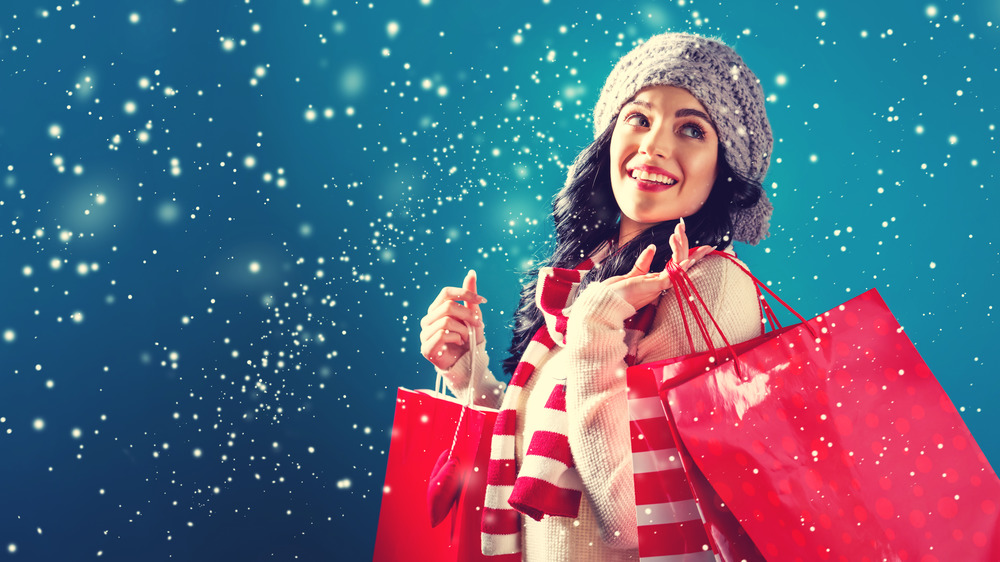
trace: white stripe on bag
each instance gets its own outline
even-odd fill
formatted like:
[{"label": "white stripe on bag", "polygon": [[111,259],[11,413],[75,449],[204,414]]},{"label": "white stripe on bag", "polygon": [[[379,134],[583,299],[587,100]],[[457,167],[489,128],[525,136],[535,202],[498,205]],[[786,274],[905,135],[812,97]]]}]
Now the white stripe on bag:
[{"label": "white stripe on bag", "polygon": [[630,419],[633,421],[654,418],[665,418],[665,411],[658,395],[653,397],[633,399],[628,400]]},{"label": "white stripe on bag", "polygon": [[633,452],[632,456],[633,462],[633,469],[636,474],[642,473],[659,472],[665,470],[673,470],[682,468],[681,461],[677,449],[673,448],[640,452]]},{"label": "white stripe on bag", "polygon": [[636,506],[638,526],[669,524],[691,521],[701,521],[700,513],[695,500],[680,500],[682,501]]},{"label": "white stripe on bag", "polygon": [[640,562],[715,562],[716,559],[714,553],[710,550],[702,552],[661,556],[643,557],[640,558]]}]

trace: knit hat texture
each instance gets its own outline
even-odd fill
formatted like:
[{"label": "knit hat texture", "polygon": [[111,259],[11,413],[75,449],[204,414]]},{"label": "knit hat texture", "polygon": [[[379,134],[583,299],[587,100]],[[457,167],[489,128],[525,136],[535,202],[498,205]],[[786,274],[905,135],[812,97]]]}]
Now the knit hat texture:
[{"label": "knit hat texture", "polygon": [[[641,90],[649,86],[666,85],[683,88],[699,100],[709,113],[725,151],[726,163],[738,174],[758,185],[762,183],[769,165],[773,141],[771,129],[765,112],[763,91],[759,81],[733,49],[718,40],[686,33],[666,33],[652,37],[621,58],[608,77],[594,110],[594,133],[595,139],[614,121],[623,106]],[[731,212],[734,239],[755,245],[768,235],[769,219],[774,208],[762,188],[758,204],[746,209],[736,209]]]}]

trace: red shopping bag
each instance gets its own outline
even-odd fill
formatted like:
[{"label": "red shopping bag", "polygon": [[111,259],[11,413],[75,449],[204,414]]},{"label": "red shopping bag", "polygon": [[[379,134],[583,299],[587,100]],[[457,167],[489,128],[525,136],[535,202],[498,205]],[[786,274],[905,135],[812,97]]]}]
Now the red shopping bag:
[{"label": "red shopping bag", "polygon": [[[704,372],[676,371],[667,363],[653,375],[662,382],[661,397],[680,440],[706,478],[768,560],[777,561],[995,561],[1000,559],[1000,481],[956,410],[877,292],[873,289],[817,317],[740,345],[698,355],[716,359]],[[690,363],[694,355],[672,365]]]},{"label": "red shopping bag", "polygon": [[[463,406],[453,399],[431,391],[416,391],[399,388],[398,392],[375,547],[374,561],[457,561],[496,560],[481,554],[480,523],[485,493],[492,432],[497,410],[476,407],[468,408],[462,416]],[[457,504],[441,524],[432,528],[427,505],[429,477],[442,452],[453,446],[452,456],[457,459],[465,481]]]}]

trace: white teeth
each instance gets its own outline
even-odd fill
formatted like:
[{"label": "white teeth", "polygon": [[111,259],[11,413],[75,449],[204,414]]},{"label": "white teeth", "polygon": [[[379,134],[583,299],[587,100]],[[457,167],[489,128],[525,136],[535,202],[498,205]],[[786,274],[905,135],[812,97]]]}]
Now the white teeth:
[{"label": "white teeth", "polygon": [[634,169],[631,174],[633,178],[662,183],[668,185],[673,185],[677,182],[665,175],[655,174],[651,174],[645,171],[642,171],[638,169]]}]

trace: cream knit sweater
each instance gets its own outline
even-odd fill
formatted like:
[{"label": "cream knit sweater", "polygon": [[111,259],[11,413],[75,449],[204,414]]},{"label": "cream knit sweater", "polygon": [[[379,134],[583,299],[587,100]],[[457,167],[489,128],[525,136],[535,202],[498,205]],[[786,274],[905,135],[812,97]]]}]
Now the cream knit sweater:
[{"label": "cream knit sweater", "polygon": [[[595,282],[579,294],[571,309],[565,347],[555,347],[536,368],[517,405],[516,459],[521,464],[530,434],[540,423],[544,405],[555,384],[566,381],[570,447],[585,489],[578,518],[545,517],[541,522],[522,516],[522,557],[529,562],[572,562],[638,560],[637,522],[626,395],[624,323],[636,310],[613,291]],[[731,344],[741,342],[760,335],[761,317],[753,281],[729,261],[714,255],[700,261],[687,272]],[[661,298],[657,314],[647,335],[639,342],[637,358],[641,364],[691,353],[675,296],[670,292]],[[476,373],[486,373],[476,384],[476,404],[499,408],[505,385],[490,374],[484,342],[477,350]],[[442,373],[452,390],[464,401],[469,390],[469,363],[460,359],[450,371]],[[697,352],[708,348],[696,331],[694,335]],[[722,345],[721,339],[713,333],[713,343]]]}]

